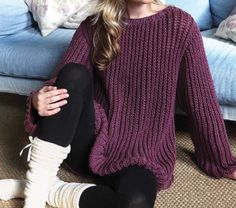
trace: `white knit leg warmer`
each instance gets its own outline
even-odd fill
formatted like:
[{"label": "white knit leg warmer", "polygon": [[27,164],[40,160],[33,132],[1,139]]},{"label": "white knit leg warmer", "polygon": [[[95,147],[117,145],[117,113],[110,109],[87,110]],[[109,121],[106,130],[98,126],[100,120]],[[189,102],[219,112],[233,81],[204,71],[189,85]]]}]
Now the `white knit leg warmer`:
[{"label": "white knit leg warmer", "polygon": [[70,145],[64,147],[48,142],[39,139],[36,136],[32,142],[32,150],[30,154],[29,169],[26,174],[26,179],[27,179],[25,188],[24,193],[25,197],[25,201],[24,208],[44,208],[45,206],[49,191],[51,187],[55,182],[57,173],[59,169],[59,167],[62,162],[67,156],[70,151]]},{"label": "white knit leg warmer", "polygon": [[79,208],[79,202],[82,192],[86,189],[92,186],[95,186],[95,184],[83,183],[70,183],[64,182],[61,179],[54,183],[54,184],[50,189],[47,202],[50,206],[60,208]]},{"label": "white knit leg warmer", "polygon": [[[90,187],[95,186],[95,184],[81,183],[70,183],[64,182],[58,178],[57,177],[54,183],[50,188],[50,190],[48,196],[47,203],[51,206],[59,208],[79,208],[79,202],[81,195],[83,191]],[[24,198],[24,191],[26,183],[26,180],[10,179],[3,179],[1,180],[0,181],[0,199],[3,200],[8,200],[18,198]]]},{"label": "white knit leg warmer", "polygon": [[8,200],[18,198],[24,198],[24,191],[26,180],[8,179],[1,179],[0,182],[0,199],[3,200]]}]

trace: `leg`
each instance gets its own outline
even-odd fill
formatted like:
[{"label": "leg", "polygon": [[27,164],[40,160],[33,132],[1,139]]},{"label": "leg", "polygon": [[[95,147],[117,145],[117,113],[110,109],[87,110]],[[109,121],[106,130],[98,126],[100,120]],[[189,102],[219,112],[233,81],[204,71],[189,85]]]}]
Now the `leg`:
[{"label": "leg", "polygon": [[[116,173],[103,177],[105,184],[111,187],[112,191],[105,187],[103,188],[95,187],[91,187],[85,190],[82,194],[80,201],[80,208],[105,207],[112,207],[111,201],[106,198],[115,199],[118,208],[153,208],[157,193],[156,182],[155,176],[150,171],[138,166],[133,166],[124,169]],[[116,201],[118,197],[121,198],[120,203]]]},{"label": "leg", "polygon": [[133,166],[124,169],[116,173],[106,176],[102,177],[106,186],[101,185],[95,186],[91,184],[70,183],[66,183],[62,181],[58,181],[51,189],[48,196],[48,202],[50,206],[61,208],[65,207],[86,208],[91,208],[95,207],[100,208],[153,208],[156,197],[157,192],[156,183],[155,177],[150,171],[138,166]]},{"label": "leg", "polygon": [[72,172],[76,172],[80,174],[89,175],[93,175],[89,167],[89,156],[90,152],[95,140],[94,135],[94,125],[95,121],[94,108],[92,96],[92,89],[87,90],[89,91],[86,90],[85,95],[86,93],[87,98],[84,103],[79,122],[75,133],[74,138],[71,143],[71,151],[65,161],[65,167],[68,167],[74,171]]},{"label": "leg", "polygon": [[136,165],[123,169],[122,171],[109,176],[105,180],[106,183],[112,187],[114,191],[124,194],[128,198],[129,202],[129,208],[152,208],[154,205],[157,193],[156,178],[154,174],[150,171],[142,167]]},{"label": "leg", "polygon": [[[90,75],[88,71],[84,66],[76,64],[70,63],[66,65],[60,71],[58,77],[55,84],[58,88],[67,88],[69,95],[67,104],[61,107],[61,111],[54,115],[47,117],[41,117],[39,123],[39,127],[37,133],[38,137],[45,141],[51,142],[57,144],[61,146],[66,146],[71,143],[74,137],[80,118],[85,100],[92,100],[92,81]],[[88,122],[92,122],[90,119]],[[94,115],[90,115],[91,117]]]},{"label": "leg", "polygon": [[[93,100],[93,83],[88,71],[85,67],[79,68],[76,65],[75,69],[71,68],[71,65],[67,65],[65,71],[60,74],[62,78],[56,81],[56,85],[61,88],[63,87],[69,89],[69,95],[70,93],[68,104],[62,107],[64,108],[61,113],[57,114],[53,117],[48,117],[40,122],[40,127],[38,132],[39,138],[64,146],[71,144],[71,150],[68,156],[65,161],[65,166],[79,173],[85,174],[87,175],[92,173],[89,168],[88,164],[89,154],[91,149],[94,142],[94,124],[95,120]],[[57,126],[65,126],[67,130],[65,132],[63,128],[61,128],[55,133],[54,131]],[[72,71],[69,74],[68,71]]]},{"label": "leg", "polygon": [[91,88],[91,84],[92,84],[88,70],[84,66],[71,63],[66,65],[61,70],[55,83],[58,88],[66,88],[70,95],[67,105],[63,106],[61,111],[57,114],[49,117],[42,117],[39,123],[39,127],[37,135],[32,144],[32,150],[31,159],[29,165],[30,168],[27,172],[27,182],[25,188],[25,204],[24,208],[32,207],[36,208],[40,208],[44,207],[49,190],[53,183],[61,162],[65,159],[70,151],[70,143],[71,143],[76,130],[84,102],[86,88]]}]

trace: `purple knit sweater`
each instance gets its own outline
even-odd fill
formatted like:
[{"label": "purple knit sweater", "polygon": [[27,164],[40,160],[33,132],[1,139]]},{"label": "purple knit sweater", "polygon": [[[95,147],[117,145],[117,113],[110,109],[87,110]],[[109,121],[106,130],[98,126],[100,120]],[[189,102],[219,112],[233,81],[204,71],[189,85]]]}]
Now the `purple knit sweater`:
[{"label": "purple knit sweater", "polygon": [[[176,158],[176,149],[174,117],[176,103],[187,113],[190,125],[190,133],[195,149],[196,161],[200,168],[209,175],[218,178],[222,177],[236,170],[236,160],[231,151],[224,122],[217,99],[205,52],[201,35],[196,23],[190,15],[177,7],[170,6],[165,9],[151,16],[135,19],[123,18],[128,23],[124,26],[120,41],[121,51],[120,55],[114,59],[110,66],[104,71],[100,71],[91,64],[92,35],[95,27],[90,24],[90,17],[83,21],[75,33],[69,47],[50,80],[46,81],[43,85],[53,85],[62,66],[69,62],[79,63],[85,65],[91,73],[94,81],[95,132],[96,140],[90,155],[90,167],[94,173],[101,175],[110,174],[128,166],[137,164],[150,170],[155,174],[158,189],[167,189],[173,182],[173,174]],[[38,118],[31,104],[32,96],[38,90],[32,92],[27,99],[27,109],[24,122],[26,131],[31,135],[35,136],[38,125]]]}]

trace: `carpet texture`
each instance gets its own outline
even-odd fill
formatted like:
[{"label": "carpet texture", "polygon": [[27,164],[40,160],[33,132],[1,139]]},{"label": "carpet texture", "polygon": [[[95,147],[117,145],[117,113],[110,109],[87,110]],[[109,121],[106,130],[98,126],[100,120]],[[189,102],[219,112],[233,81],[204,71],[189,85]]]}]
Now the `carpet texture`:
[{"label": "carpet texture", "polygon": [[[187,123],[184,117],[178,116],[176,119],[176,134],[177,156],[177,160],[174,174],[175,180],[172,186],[167,190],[158,193],[155,205],[155,208],[231,208],[236,207],[236,181],[228,179],[218,179],[210,178],[198,168],[192,159],[194,149],[188,131]],[[25,108],[25,103],[26,97],[24,96],[0,93],[0,175],[0,179],[9,178],[15,178],[22,179],[24,178],[27,167],[26,159],[27,151],[20,158],[19,153],[22,148],[29,143],[27,134],[24,132],[23,123]],[[59,172],[60,178],[66,181],[85,182],[94,182],[92,178],[79,177],[61,168]],[[236,155],[236,122],[232,122],[226,121],[226,126],[233,153]],[[6,201],[0,201],[0,208],[21,208],[23,205],[23,200],[19,199]]]}]

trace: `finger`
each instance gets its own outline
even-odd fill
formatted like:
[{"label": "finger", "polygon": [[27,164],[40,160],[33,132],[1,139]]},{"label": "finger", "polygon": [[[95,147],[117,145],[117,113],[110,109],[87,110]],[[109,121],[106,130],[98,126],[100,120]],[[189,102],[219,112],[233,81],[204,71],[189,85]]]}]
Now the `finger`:
[{"label": "finger", "polygon": [[58,101],[69,97],[69,94],[67,93],[63,93],[65,94],[61,94],[46,98],[45,103],[46,104],[50,104]]},{"label": "finger", "polygon": [[67,93],[67,90],[65,89],[58,89],[56,90],[52,90],[45,93],[45,96],[46,98],[54,96],[61,94]]},{"label": "finger", "polygon": [[52,104],[48,104],[47,106],[47,110],[53,110],[62,106],[66,104],[67,104],[68,101],[67,100],[63,100]]},{"label": "finger", "polygon": [[45,116],[51,116],[57,113],[62,109],[60,108],[55,108],[57,109],[50,110],[45,112],[44,115]]},{"label": "finger", "polygon": [[42,88],[43,92],[47,92],[52,90],[55,89],[56,91],[57,87],[55,86],[45,86]]}]

